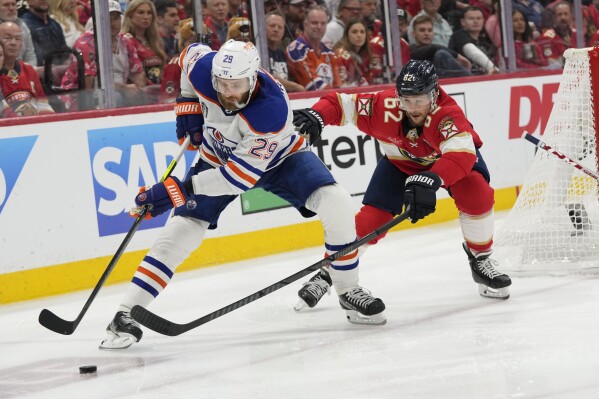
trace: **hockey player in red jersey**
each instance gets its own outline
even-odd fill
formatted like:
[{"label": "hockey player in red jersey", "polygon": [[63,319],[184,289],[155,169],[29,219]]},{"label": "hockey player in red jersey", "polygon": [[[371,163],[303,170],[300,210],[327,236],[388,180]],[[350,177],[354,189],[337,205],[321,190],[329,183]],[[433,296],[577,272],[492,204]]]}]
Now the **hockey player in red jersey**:
[{"label": "hockey player in red jersey", "polygon": [[[479,151],[482,141],[458,105],[438,84],[438,77],[434,66],[430,61],[411,60],[403,68],[397,80],[396,88],[374,93],[351,95],[331,93],[321,98],[312,108],[294,111],[294,123],[299,132],[309,136],[311,143],[318,139],[325,125],[338,125],[352,121],[363,132],[377,139],[385,155],[378,163],[363,199],[363,206],[356,216],[357,233],[360,238],[365,236],[400,213],[404,205],[409,206],[409,216],[413,224],[435,211],[437,190],[442,187],[448,190],[460,213],[459,218],[464,239],[463,247],[468,257],[474,280],[479,286],[480,296],[507,300],[509,293],[510,277],[495,270],[499,263],[490,257],[492,251],[494,224],[494,191],[489,184],[489,172]],[[300,301],[295,308],[313,307],[328,290],[329,280],[326,270],[321,270],[299,290]],[[368,244],[374,244],[385,235],[382,235]]]}]

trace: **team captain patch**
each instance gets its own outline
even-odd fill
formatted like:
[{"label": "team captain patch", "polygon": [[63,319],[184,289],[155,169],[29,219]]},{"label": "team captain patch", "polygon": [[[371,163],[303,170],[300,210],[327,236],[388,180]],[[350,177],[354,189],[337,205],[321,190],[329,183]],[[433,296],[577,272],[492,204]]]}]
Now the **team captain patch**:
[{"label": "team captain patch", "polygon": [[443,135],[445,139],[447,139],[456,134],[460,132],[459,131],[455,124],[453,119],[450,117],[446,117],[439,123],[438,128],[439,132]]},{"label": "team captain patch", "polygon": [[358,101],[358,115],[361,116],[371,116],[372,112],[372,98],[359,98]]}]

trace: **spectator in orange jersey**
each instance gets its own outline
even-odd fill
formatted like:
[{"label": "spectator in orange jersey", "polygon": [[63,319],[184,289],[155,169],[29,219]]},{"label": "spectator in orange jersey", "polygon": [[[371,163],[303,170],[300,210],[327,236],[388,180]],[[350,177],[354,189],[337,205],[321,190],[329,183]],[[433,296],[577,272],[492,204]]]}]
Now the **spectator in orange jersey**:
[{"label": "spectator in orange jersey", "polygon": [[356,19],[346,24],[342,37],[337,43],[334,49],[337,60],[338,71],[341,81],[341,87],[351,87],[368,85],[370,81],[370,75],[369,68],[371,55],[369,43],[369,33],[365,24],[361,19]]},{"label": "spectator in orange jersey", "polygon": [[562,68],[564,64],[563,52],[570,47],[576,47],[576,34],[575,30],[571,28],[574,22],[570,3],[563,1],[555,5],[554,11],[555,13],[555,23],[554,27],[546,30],[536,41],[542,50],[544,56],[549,63],[549,68]]},{"label": "spectator in orange jersey", "polygon": [[18,25],[12,22],[5,22],[0,25],[0,36],[4,49],[4,60],[0,74],[0,89],[12,111],[19,116],[29,116],[33,115],[54,113],[43,90],[41,82],[33,66],[18,59],[23,42],[21,29]]},{"label": "spectator in orange jersey", "polygon": [[295,41],[291,42],[286,51],[289,67],[291,77],[297,82],[302,85],[308,90],[320,90],[333,87],[340,87],[340,81],[338,72],[335,67],[336,61],[336,57],[332,50],[321,41],[325,33],[327,22],[327,13],[326,8],[319,6],[312,6],[308,11],[304,24],[304,32]]}]

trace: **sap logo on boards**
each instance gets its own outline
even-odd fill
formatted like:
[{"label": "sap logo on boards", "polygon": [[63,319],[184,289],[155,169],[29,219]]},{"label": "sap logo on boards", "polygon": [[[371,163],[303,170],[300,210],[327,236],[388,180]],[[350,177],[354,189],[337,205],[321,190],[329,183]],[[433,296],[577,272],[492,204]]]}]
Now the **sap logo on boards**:
[{"label": "sap logo on boards", "polygon": [[557,92],[559,88],[559,83],[543,84],[540,90],[533,86],[516,86],[511,88],[510,97],[509,122],[509,139],[520,139],[525,130],[532,134],[538,131],[544,133],[553,105],[553,97]]},{"label": "sap logo on boards", "polygon": [[[179,145],[176,141],[175,122],[89,130],[88,137],[98,229],[100,237],[128,232],[134,219],[129,216],[128,212],[134,205],[134,199],[142,186],[151,186],[159,181],[170,163],[179,151]],[[183,179],[183,175],[192,164],[199,152],[185,151],[185,155],[181,158],[174,174]],[[169,212],[141,223],[140,229],[162,227],[166,222]]]},{"label": "sap logo on boards", "polygon": [[28,136],[24,137],[20,137],[0,139],[0,213],[1,213],[10,196],[11,193],[22,171],[36,141],[38,136]]}]

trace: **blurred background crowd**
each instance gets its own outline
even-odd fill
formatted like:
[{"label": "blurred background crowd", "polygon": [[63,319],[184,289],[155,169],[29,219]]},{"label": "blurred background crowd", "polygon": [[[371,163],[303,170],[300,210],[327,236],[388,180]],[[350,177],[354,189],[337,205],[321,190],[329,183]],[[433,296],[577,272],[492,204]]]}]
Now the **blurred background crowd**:
[{"label": "blurred background crowd", "polygon": [[[260,5],[246,0],[0,0],[0,110],[3,118],[174,102],[179,93],[179,56],[190,43],[201,42],[216,50],[228,39],[255,42],[262,56],[263,68],[278,79],[289,92],[313,91],[334,88],[378,85],[392,82],[399,68],[410,59],[427,59],[435,64],[441,78],[477,76],[535,69],[559,69],[563,67],[563,52],[569,47],[587,47],[599,44],[599,0],[388,0],[261,0]],[[107,6],[98,7],[93,1],[104,1]],[[103,65],[110,73],[101,74]]]}]

